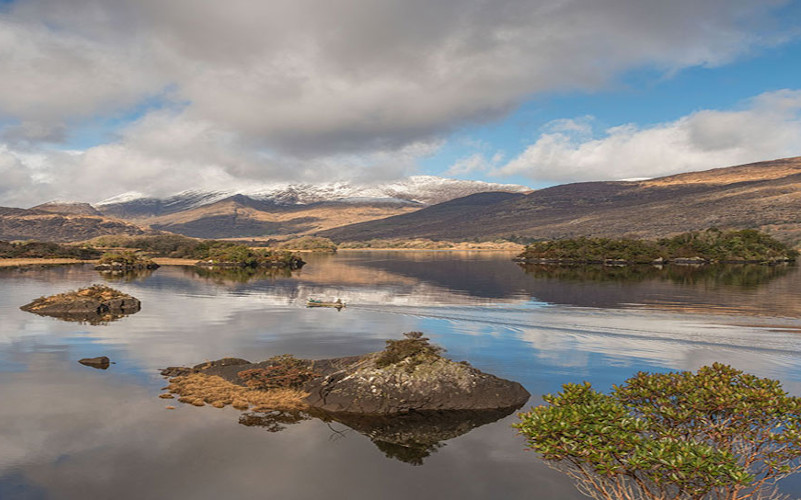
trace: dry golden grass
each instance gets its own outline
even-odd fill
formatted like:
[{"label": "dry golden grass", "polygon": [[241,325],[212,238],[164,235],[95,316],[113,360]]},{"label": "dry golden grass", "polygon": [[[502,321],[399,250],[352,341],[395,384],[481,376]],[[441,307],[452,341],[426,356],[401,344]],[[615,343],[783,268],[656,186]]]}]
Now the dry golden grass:
[{"label": "dry golden grass", "polygon": [[641,182],[641,185],[649,187],[688,184],[716,184],[720,185],[763,180],[777,179],[798,174],[801,170],[801,157],[784,159],[716,169],[698,172],[692,172],[654,179]]},{"label": "dry golden grass", "polygon": [[197,259],[170,258],[168,257],[155,257],[151,259],[151,260],[160,266],[192,266],[199,260]]},{"label": "dry golden grass", "polygon": [[170,379],[170,383],[167,389],[172,393],[179,395],[178,402],[201,406],[209,404],[219,409],[231,404],[235,409],[261,411],[282,410],[287,411],[307,409],[304,399],[309,394],[299,390],[289,389],[255,390],[234,384],[220,377],[196,373]]}]

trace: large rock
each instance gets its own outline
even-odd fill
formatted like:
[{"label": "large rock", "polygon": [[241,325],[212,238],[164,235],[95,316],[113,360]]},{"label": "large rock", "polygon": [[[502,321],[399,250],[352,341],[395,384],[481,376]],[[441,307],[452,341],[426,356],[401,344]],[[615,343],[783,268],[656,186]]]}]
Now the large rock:
[{"label": "large rock", "polygon": [[142,308],[139,300],[129,295],[103,285],[93,285],[93,286],[75,291],[37,299],[19,308],[25,311],[46,316],[50,316],[73,321],[83,321],[93,323],[111,321],[120,317],[137,312]]},{"label": "large rock", "polygon": [[[304,399],[309,408],[333,414],[394,415],[416,412],[459,411],[479,411],[517,408],[525,404],[531,395],[520,384],[485,373],[464,362],[455,362],[439,355],[441,349],[428,345],[427,339],[417,336],[398,341],[389,341],[387,351],[357,356],[320,360],[301,360],[316,376],[303,384],[302,390],[310,394]],[[196,373],[217,376],[235,384],[246,385],[238,375],[241,371],[270,368],[273,362],[250,363],[237,358],[230,358],[191,367],[172,367],[161,371],[164,376],[175,376]]]},{"label": "large rock", "polygon": [[375,366],[380,353],[372,353],[349,363],[338,363],[339,369],[330,370],[328,374],[310,381],[303,389],[308,392],[307,402],[311,407],[334,413],[353,413],[375,415],[383,415],[427,411],[460,410],[495,410],[522,406],[531,395],[518,383],[487,374],[465,363],[460,363],[441,357],[420,363],[403,361],[383,367]]}]

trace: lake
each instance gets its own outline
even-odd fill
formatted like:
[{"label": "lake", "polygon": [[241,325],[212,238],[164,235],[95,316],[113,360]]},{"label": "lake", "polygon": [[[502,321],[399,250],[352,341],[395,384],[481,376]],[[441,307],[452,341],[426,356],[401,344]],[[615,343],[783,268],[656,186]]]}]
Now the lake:
[{"label": "lake", "polygon": [[[199,408],[157,398],[165,382],[159,369],[231,356],[257,361],[288,352],[303,358],[337,357],[382,350],[385,341],[412,330],[422,331],[456,360],[466,360],[481,370],[522,383],[533,396],[528,406],[540,403],[542,394],[558,391],[563,383],[587,380],[604,392],[639,371],[693,370],[717,360],[761,376],[779,379],[790,393],[801,396],[801,269],[796,267],[728,266],[701,268],[519,268],[508,254],[439,252],[341,252],[335,255],[310,255],[302,271],[271,276],[215,275],[182,267],[163,267],[151,273],[105,280],[88,265],[0,270],[0,495],[2,499],[166,498],[301,499],[582,498],[570,480],[539,461],[512,427],[515,414],[490,423],[472,423],[428,433],[410,448],[390,442],[388,437],[317,419],[294,421],[241,419],[236,409]],[[34,298],[104,282],[142,300],[142,311],[108,324],[95,325],[67,322],[23,312],[18,308]],[[342,299],[349,304],[344,310],[305,308],[307,298]],[[115,363],[106,371],[79,365],[78,359],[106,355]],[[794,477],[781,482],[784,492],[801,497],[801,481]]]}]

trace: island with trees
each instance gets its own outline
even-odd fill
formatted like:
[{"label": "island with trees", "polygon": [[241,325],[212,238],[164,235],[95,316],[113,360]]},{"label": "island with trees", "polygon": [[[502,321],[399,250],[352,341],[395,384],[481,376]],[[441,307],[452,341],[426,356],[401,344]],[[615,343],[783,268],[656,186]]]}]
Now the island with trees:
[{"label": "island with trees", "polygon": [[713,228],[705,231],[684,233],[668,238],[653,240],[596,238],[586,237],[535,242],[528,245],[515,261],[525,264],[605,264],[609,265],[648,264],[764,263],[769,264],[792,262],[797,258],[798,252],[767,234],[751,229],[724,231]]}]

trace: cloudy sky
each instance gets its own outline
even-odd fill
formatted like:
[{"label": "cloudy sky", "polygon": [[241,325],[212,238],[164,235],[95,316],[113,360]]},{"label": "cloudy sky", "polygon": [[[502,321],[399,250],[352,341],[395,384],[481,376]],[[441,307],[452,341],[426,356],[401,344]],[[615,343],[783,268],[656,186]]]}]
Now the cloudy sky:
[{"label": "cloudy sky", "polygon": [[94,202],[129,190],[160,196],[187,189],[233,189],[273,182],[315,182],[323,180],[382,181],[419,173],[540,186],[577,181],[657,176],[801,154],[801,1],[769,0],[342,0],[335,2],[302,0],[0,0],[0,206],[29,206],[56,198]]}]

